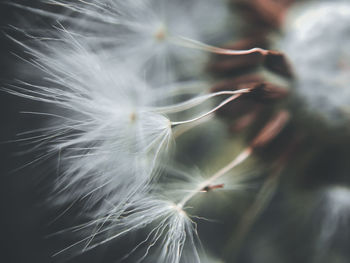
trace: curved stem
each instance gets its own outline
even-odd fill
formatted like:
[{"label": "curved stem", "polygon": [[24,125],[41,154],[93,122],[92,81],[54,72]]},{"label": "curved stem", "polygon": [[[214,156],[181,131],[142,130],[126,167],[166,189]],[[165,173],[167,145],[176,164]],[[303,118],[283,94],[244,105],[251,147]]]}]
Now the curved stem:
[{"label": "curved stem", "polygon": [[176,127],[173,132],[173,136],[175,139],[179,137],[185,133],[200,125],[209,121],[213,119],[213,115],[208,115],[208,116],[199,120],[195,122],[190,123],[186,125],[181,125]]},{"label": "curved stem", "polygon": [[250,156],[252,152],[252,148],[248,147],[243,151],[232,161],[209,178],[202,183],[193,191],[189,194],[184,197],[177,205],[178,207],[183,208],[185,204],[197,194],[199,193],[206,187],[215,181],[240,164],[244,161]]},{"label": "curved stem", "polygon": [[169,113],[175,113],[187,110],[196,106],[197,106],[206,101],[217,96],[226,95],[233,95],[237,94],[241,95],[241,94],[250,92],[250,89],[239,89],[241,90],[229,91],[222,91],[204,95],[193,98],[187,101],[186,101],[176,104],[168,106],[151,108],[152,111],[162,113],[164,114]]},{"label": "curved stem", "polygon": [[274,116],[261,130],[252,142],[249,147],[248,147],[238,155],[235,159],[212,176],[206,180],[202,183],[189,194],[187,195],[177,204],[178,208],[182,209],[186,203],[198,193],[203,191],[206,187],[210,186],[213,182],[238,165],[247,159],[252,153],[254,148],[262,146],[266,144],[278,135],[289,119],[289,114],[286,110],[282,110]]},{"label": "curved stem", "polygon": [[218,110],[230,102],[234,100],[243,94],[241,92],[240,94],[236,94],[228,98],[222,102],[217,106],[211,110],[203,114],[192,119],[186,120],[185,121],[171,122],[171,126],[173,127],[178,125],[187,124],[198,121],[203,118],[204,118]]},{"label": "curved stem", "polygon": [[267,55],[270,51],[265,49],[255,47],[255,48],[250,49],[246,50],[234,50],[221,48],[209,45],[196,40],[195,40],[180,36],[175,36],[171,38],[171,40],[174,44],[185,47],[190,48],[196,49],[212,53],[224,55],[246,55],[254,53],[259,53],[263,55]]}]

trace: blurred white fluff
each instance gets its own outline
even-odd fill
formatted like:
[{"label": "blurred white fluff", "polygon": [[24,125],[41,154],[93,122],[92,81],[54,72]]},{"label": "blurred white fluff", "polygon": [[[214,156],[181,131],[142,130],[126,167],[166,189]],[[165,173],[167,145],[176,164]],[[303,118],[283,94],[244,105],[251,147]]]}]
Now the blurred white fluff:
[{"label": "blurred white fluff", "polygon": [[[317,223],[318,222],[315,234],[316,239],[314,245],[313,262],[331,262],[334,255],[341,262],[347,262],[348,258],[347,256],[348,248],[348,244],[350,240],[349,231],[348,231],[350,224],[350,190],[347,186],[341,185],[333,185],[325,188],[320,191],[316,199],[314,214]],[[311,224],[315,225],[315,221]]]},{"label": "blurred white fluff", "polygon": [[311,223],[313,227],[311,227],[315,234],[315,242],[313,243],[313,253],[311,254],[312,260],[309,262],[332,262],[335,256],[341,262],[347,262],[348,244],[350,240],[349,231],[348,231],[350,224],[350,191],[349,187],[342,185],[332,185],[319,190],[312,202],[313,209],[308,209],[308,212],[312,211]]},{"label": "blurred white fluff", "polygon": [[[192,77],[201,73],[207,60],[207,54],[202,51],[190,49],[182,46],[181,42],[183,37],[212,44],[222,41],[223,36],[232,36],[228,33],[231,27],[228,26],[230,13],[225,0],[136,0],[71,1],[61,0],[47,0],[43,2],[66,7],[67,16],[57,15],[46,12],[46,14],[58,19],[63,23],[65,27],[95,46],[95,53],[107,53],[107,57],[114,58],[117,64],[122,64],[143,74],[153,83],[166,83],[176,80]],[[44,13],[43,9],[34,11]]]},{"label": "blurred white fluff", "polygon": [[297,82],[296,91],[306,102],[309,108],[315,113],[325,119],[332,124],[342,124],[349,121],[349,111],[350,89],[349,90],[350,76],[349,72],[350,66],[350,40],[349,36],[350,12],[350,3],[347,1],[327,1],[305,4],[292,11],[285,29],[286,35],[278,46],[287,54],[293,65],[296,72]]},{"label": "blurred white fluff", "polygon": [[338,231],[342,231],[350,226],[350,191],[347,187],[341,186],[333,186],[324,191],[322,200],[323,204],[323,208],[324,214],[322,220],[322,228],[320,232],[320,240],[321,244],[325,245],[331,243],[338,233],[339,236],[340,232]]}]

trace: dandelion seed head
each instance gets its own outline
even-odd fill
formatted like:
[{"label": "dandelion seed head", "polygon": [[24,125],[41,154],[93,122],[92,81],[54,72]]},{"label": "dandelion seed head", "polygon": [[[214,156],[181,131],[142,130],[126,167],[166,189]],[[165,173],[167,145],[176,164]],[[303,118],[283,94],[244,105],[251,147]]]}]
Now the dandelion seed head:
[{"label": "dandelion seed head", "polygon": [[[115,239],[119,239],[128,234],[143,229],[148,229],[148,233],[144,240],[134,247],[125,257],[129,257],[139,249],[142,255],[137,261],[140,262],[154,254],[156,259],[155,262],[168,262],[172,263],[187,262],[200,262],[195,243],[196,235],[196,230],[194,224],[191,220],[180,207],[171,201],[143,193],[138,193],[129,200],[120,211],[113,208],[108,215],[94,222],[99,222],[104,222],[103,226],[97,227],[97,233],[95,226],[91,235],[63,250],[63,252],[73,249],[79,245],[89,242],[85,249],[89,250],[109,242]],[[184,248],[191,253],[183,254]],[[93,222],[87,226],[94,226]]]},{"label": "dandelion seed head", "polygon": [[[44,80],[42,85],[24,84],[32,89],[27,91],[22,89],[19,95],[53,105],[55,121],[46,131],[50,151],[59,154],[58,173],[56,183],[57,203],[70,202],[85,199],[91,222],[75,228],[89,234],[56,254],[62,253],[83,245],[81,253],[147,227],[146,237],[129,254],[140,248],[144,250],[140,262],[155,250],[158,251],[157,263],[200,262],[197,246],[197,233],[196,226],[187,210],[186,204],[198,193],[223,188],[223,183],[216,184],[216,180],[248,157],[250,153],[241,155],[228,166],[206,179],[194,177],[169,195],[165,190],[152,188],[153,183],[158,183],[162,160],[166,160],[168,147],[172,139],[172,128],[194,123],[213,113],[247,91],[221,92],[199,96],[177,104],[158,107],[154,99],[162,96],[159,83],[195,77],[201,74],[211,47],[196,41],[208,40],[225,27],[215,27],[223,24],[228,15],[225,1],[199,0],[184,1],[180,0],[128,0],[76,1],[48,0],[47,3],[60,5],[69,12],[65,15],[57,15],[47,12],[40,12],[59,19],[55,37],[39,41],[39,48],[23,45],[33,56],[32,64],[41,71]],[[232,95],[216,107],[192,119],[172,122],[166,114],[173,114],[193,109],[211,98],[227,94]],[[192,180],[194,187],[184,186]],[[180,194],[184,188],[188,191],[184,196]],[[179,97],[183,94],[180,88]]]},{"label": "dandelion seed head", "polygon": [[349,108],[348,103],[350,96],[350,90],[347,85],[350,81],[349,75],[350,63],[350,39],[348,36],[348,26],[350,22],[350,4],[346,1],[324,1],[315,3],[301,5],[292,10],[285,26],[285,35],[277,46],[287,54],[294,68],[296,75],[296,88],[295,90],[306,103],[307,107],[314,113],[332,125],[342,124],[348,121],[349,117]]},{"label": "dandelion seed head", "polygon": [[[85,41],[94,45],[94,52],[104,53],[115,61],[143,74],[153,83],[170,83],[175,80],[197,76],[201,73],[207,61],[207,53],[183,47],[178,44],[181,37],[199,40],[211,43],[219,34],[227,36],[228,24],[230,14],[225,0],[214,1],[210,0],[192,0],[188,1],[176,0],[154,0],[132,1],[114,0],[92,1],[88,3],[81,1],[73,2],[62,0],[55,0],[51,2],[67,7],[66,9],[78,15],[78,19],[72,21],[71,12],[67,14],[65,26]],[[195,14],[190,10],[196,10]]]},{"label": "dandelion seed head", "polygon": [[[50,104],[54,112],[52,124],[45,130],[50,150],[60,155],[59,164],[60,174],[56,182],[56,186],[59,197],[53,198],[58,202],[65,202],[83,198],[90,197],[90,206],[94,207],[107,197],[114,202],[119,199],[121,203],[129,198],[137,189],[142,188],[156,175],[160,159],[166,156],[167,149],[172,139],[171,122],[167,117],[153,110],[155,91],[136,74],[124,68],[117,67],[106,57],[92,53],[85,45],[73,37],[70,33],[65,31],[62,36],[62,41],[49,44],[42,42],[42,49],[35,49],[27,47],[34,57],[36,65],[44,74],[46,81],[42,86],[25,83],[30,89],[20,89],[18,95]],[[96,214],[103,213],[96,208]]]}]

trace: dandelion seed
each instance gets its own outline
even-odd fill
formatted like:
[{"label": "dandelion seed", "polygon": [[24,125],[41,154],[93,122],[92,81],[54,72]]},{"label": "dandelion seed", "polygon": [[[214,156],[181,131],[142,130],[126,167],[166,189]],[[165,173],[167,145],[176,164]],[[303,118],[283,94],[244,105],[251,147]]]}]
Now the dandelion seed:
[{"label": "dandelion seed", "polygon": [[92,195],[96,198],[91,198],[91,206],[98,203],[104,195],[111,198],[118,193],[115,198],[127,198],[150,179],[153,171],[157,169],[157,162],[171,140],[171,130],[170,121],[163,115],[147,109],[153,99],[152,92],[147,85],[128,72],[114,67],[100,57],[90,53],[77,41],[71,44],[74,39],[66,39],[70,44],[53,43],[44,51],[38,51],[27,47],[33,54],[37,60],[33,63],[47,74],[47,86],[41,86],[24,83],[29,89],[19,88],[9,91],[17,95],[51,104],[58,107],[55,114],[57,122],[47,128],[46,137],[49,141],[52,152],[58,151],[61,155],[61,175],[58,180],[57,185],[59,191],[67,190],[71,193],[63,198],[74,199]]},{"label": "dandelion seed", "polygon": [[[106,197],[112,202],[118,200],[122,203],[129,199],[132,195],[141,190],[157,175],[159,161],[167,156],[168,148],[173,138],[173,129],[185,125],[195,125],[228,103],[251,90],[247,89],[231,91],[222,91],[215,93],[196,96],[186,101],[170,105],[156,106],[158,98],[165,97],[156,89],[150,88],[148,84],[138,78],[136,73],[116,67],[104,56],[90,52],[85,45],[63,28],[61,40],[43,44],[43,49],[39,50],[23,45],[34,57],[33,64],[47,75],[46,79],[47,85],[35,85],[28,83],[21,83],[30,88],[29,90],[17,86],[18,91],[10,90],[11,93],[50,104],[58,108],[53,116],[57,121],[46,132],[52,153],[59,152],[61,165],[60,169],[61,174],[56,183],[60,198],[55,198],[56,202],[65,202],[81,198],[92,197],[89,202],[89,209],[98,204]],[[222,101],[219,105],[196,117],[182,121],[171,121],[167,115],[191,109],[211,99],[223,95],[231,95],[228,99]],[[95,209],[97,214],[103,213],[105,208]],[[169,89],[169,94],[173,93],[175,89]],[[70,193],[63,197],[62,192]],[[177,93],[182,91],[178,88]]]},{"label": "dandelion seed", "polygon": [[[55,256],[69,251],[80,245],[84,245],[84,251],[89,250],[126,235],[134,231],[149,227],[150,229],[145,239],[141,242],[128,254],[124,257],[129,257],[137,250],[144,249],[143,256],[136,261],[142,262],[152,251],[157,244],[157,251],[158,249],[156,262],[168,262],[172,263],[185,262],[201,262],[195,244],[197,235],[195,225],[183,210],[173,202],[162,199],[149,195],[142,195],[125,204],[125,208],[123,214],[116,214],[114,209],[111,210],[110,214],[98,220],[104,224],[98,229],[98,231],[60,251]],[[183,251],[185,248],[191,252],[188,260],[184,258]],[[87,224],[84,228],[88,228],[92,224]]]},{"label": "dandelion seed", "polygon": [[[44,10],[22,7],[37,13],[58,19],[78,37],[89,43],[95,52],[103,54],[119,63],[145,75],[153,83],[160,84],[178,80],[192,78],[201,74],[208,60],[207,52],[231,55],[238,55],[256,53],[267,54],[265,50],[258,48],[244,51],[224,50],[210,45],[215,43],[212,39],[223,41],[221,35],[227,35],[231,28],[229,24],[230,13],[225,0],[213,1],[209,0],[173,1],[166,0],[120,1],[114,1],[108,0],[87,2],[83,1],[71,2],[63,0],[48,0],[47,3],[63,7],[70,12],[66,15],[56,15]],[[194,14],[189,10],[197,10]]]},{"label": "dandelion seed", "polygon": [[[202,73],[208,53],[234,56],[258,53],[262,56],[277,55],[270,51],[259,48],[244,50],[233,50],[216,47],[208,35],[216,31],[207,26],[212,23],[210,17],[193,15],[188,11],[194,9],[201,15],[200,8],[211,6],[211,14],[223,21],[228,18],[224,1],[209,1],[210,5],[198,0],[184,1],[137,0],[133,1],[110,0],[96,1],[83,1],[47,0],[46,3],[63,7],[69,14],[57,15],[44,10],[25,8],[31,11],[58,19],[58,25],[52,35],[39,38],[39,47],[33,48],[18,41],[33,58],[30,63],[44,75],[44,83],[39,85],[22,82],[10,92],[17,95],[52,105],[52,113],[40,113],[56,120],[43,131],[46,135],[37,139],[50,145],[49,153],[58,153],[60,175],[56,183],[58,197],[56,202],[72,202],[71,206],[81,199],[90,199],[86,202],[92,221],[68,230],[89,233],[84,238],[60,251],[55,256],[77,250],[82,253],[139,230],[149,228],[146,237],[125,256],[130,257],[138,249],[144,250],[139,262],[146,259],[158,249],[157,263],[200,262],[196,225],[191,219],[186,205],[198,194],[235,188],[222,181],[224,176],[251,156],[255,148],[263,146],[273,139],[285,125],[289,117],[288,112],[280,112],[236,158],[208,178],[192,176],[191,180],[178,182],[181,187],[168,192],[161,183],[162,162],[167,160],[172,139],[208,119],[216,112],[242,95],[253,91],[256,86],[203,94],[204,88],[194,92],[177,85],[174,80],[194,79]],[[182,112],[192,110],[210,100],[222,96],[226,96],[219,103],[199,114],[183,117]],[[205,87],[208,91],[211,84],[205,83]],[[191,95],[184,100],[180,96]]]},{"label": "dandelion seed", "polygon": [[[139,72],[146,72],[147,78],[156,83],[166,83],[185,77],[192,77],[199,74],[205,65],[207,58],[205,54],[174,45],[172,38],[179,35],[202,41],[209,41],[217,38],[220,32],[227,32],[229,12],[225,0],[216,1],[206,0],[203,4],[203,0],[179,1],[148,0],[138,1],[129,0],[125,1],[118,0],[114,1],[109,0],[97,1],[80,1],[48,0],[46,3],[63,7],[67,10],[67,15],[57,15],[44,10],[22,7],[37,13],[58,19],[75,34],[91,44],[96,52],[106,54],[120,64]],[[197,10],[194,14],[189,10]],[[208,8],[211,12],[205,12]]]}]

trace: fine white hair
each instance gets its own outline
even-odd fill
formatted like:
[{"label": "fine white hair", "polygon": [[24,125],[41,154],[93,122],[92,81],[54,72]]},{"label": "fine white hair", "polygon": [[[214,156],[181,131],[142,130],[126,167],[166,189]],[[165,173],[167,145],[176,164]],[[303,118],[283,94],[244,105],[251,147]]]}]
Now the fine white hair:
[{"label": "fine white hair", "polygon": [[[106,197],[113,201],[117,199],[126,199],[138,189],[148,183],[156,172],[159,161],[171,141],[172,135],[171,124],[168,118],[160,113],[152,110],[152,104],[154,100],[153,90],[135,74],[124,69],[114,66],[105,58],[87,51],[82,44],[76,41],[67,33],[67,43],[52,41],[41,51],[25,46],[34,57],[31,63],[43,71],[46,76],[46,85],[35,85],[27,83],[23,83],[26,87],[17,87],[9,91],[20,96],[50,104],[57,108],[54,113],[37,113],[44,115],[48,115],[56,120],[49,126],[45,128],[45,140],[49,143],[51,151],[59,155],[59,177],[56,185],[59,192],[65,190],[71,193],[59,197],[65,199],[75,199],[92,195],[90,203],[92,207]],[[68,200],[55,199],[58,202]]]},{"label": "fine white hair", "polygon": [[[84,214],[91,219],[88,223],[69,229],[77,232],[82,231],[86,237],[60,251],[56,255],[73,251],[80,253],[144,228],[149,228],[147,236],[128,255],[143,247],[144,253],[139,260],[148,260],[150,254],[157,249],[157,263],[200,262],[196,226],[187,213],[186,204],[199,193],[224,188],[223,175],[250,156],[250,150],[245,152],[227,166],[208,179],[198,174],[183,174],[173,181],[161,175],[168,159],[170,144],[175,137],[194,127],[224,106],[251,89],[242,89],[202,94],[203,88],[210,89],[207,82],[196,81],[203,71],[208,52],[223,52],[237,55],[238,51],[228,51],[202,43],[214,44],[213,39],[220,39],[221,30],[225,30],[229,12],[225,0],[122,0],[84,1],[46,0],[42,2],[63,7],[66,13],[56,14],[44,10],[21,6],[30,11],[53,18],[58,21],[56,29],[35,37],[27,34],[36,44],[25,44],[17,41],[31,56],[30,64],[39,70],[42,77],[41,85],[23,81],[8,92],[30,99],[40,101],[52,106],[49,112],[37,113],[51,117],[53,121],[41,133],[34,142],[47,143],[49,154],[58,156],[58,176],[53,200],[58,203],[72,203],[84,199],[88,213]],[[192,113],[194,108],[217,96],[230,95],[216,106],[199,115]],[[232,190],[240,187],[238,178],[233,184]],[[185,121],[179,112],[188,114]]]},{"label": "fine white hair", "polygon": [[230,13],[228,9],[226,0],[191,0],[187,1],[181,0],[122,0],[84,1],[46,0],[42,2],[63,7],[67,13],[58,15],[50,12],[26,7],[34,12],[50,16],[61,22],[67,29],[94,46],[94,52],[103,53],[117,64],[121,64],[146,76],[147,80],[157,84],[169,83],[173,81],[200,75],[207,61],[207,53],[202,51],[188,48],[182,38],[190,39],[211,44],[215,44],[228,34],[231,28],[229,23]]},{"label": "fine white hair", "polygon": [[350,67],[350,39],[348,35],[350,19],[350,5],[348,1],[322,1],[314,3],[304,4],[292,10],[286,24],[286,35],[279,44],[279,48],[285,52],[293,65],[297,77],[296,91],[303,99],[308,107],[314,113],[334,125],[342,124],[348,121],[348,104],[350,97],[350,90],[348,86],[350,82],[349,65]]},{"label": "fine white hair", "polygon": [[[173,263],[186,262],[201,263],[197,248],[197,232],[195,223],[190,218],[185,211],[174,203],[163,196],[147,194],[137,194],[124,204],[123,210],[120,214],[120,207],[113,207],[105,216],[92,221],[87,224],[76,227],[75,229],[88,231],[93,226],[93,231],[84,238],[60,251],[56,255],[67,253],[80,253],[120,238],[135,231],[141,230],[146,227],[149,228],[145,238],[130,251],[124,258],[129,257],[138,250],[143,250],[143,255],[139,258],[137,262],[143,261],[153,253],[156,259],[152,261],[161,263],[166,262]],[[82,250],[77,251],[76,247],[83,247]],[[183,253],[185,249],[187,253]]]}]

